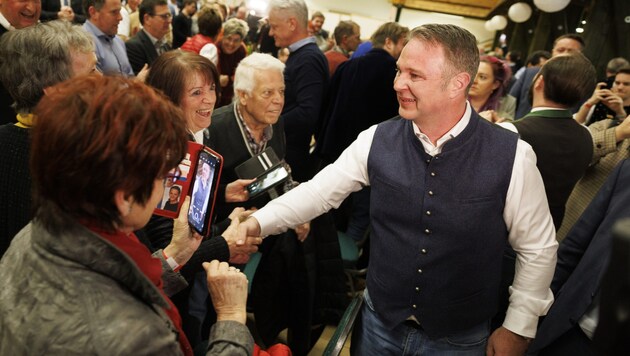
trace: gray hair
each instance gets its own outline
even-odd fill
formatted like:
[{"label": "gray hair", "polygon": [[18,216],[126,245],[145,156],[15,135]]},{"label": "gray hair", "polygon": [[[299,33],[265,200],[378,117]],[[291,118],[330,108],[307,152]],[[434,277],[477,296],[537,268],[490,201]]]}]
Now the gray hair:
[{"label": "gray hair", "polygon": [[462,72],[467,72],[470,76],[470,83],[468,84],[467,91],[472,84],[478,70],[480,58],[475,36],[467,30],[457,26],[448,24],[426,24],[415,28],[409,34],[409,40],[416,39],[433,46],[441,46],[446,60],[446,66],[443,70],[443,75],[444,83],[455,75]]},{"label": "gray hair", "polygon": [[30,113],[44,94],[43,89],[68,79],[72,76],[72,52],[78,52],[83,53],[94,52],[95,48],[92,36],[79,25],[71,25],[68,21],[58,20],[38,24],[16,31],[10,31],[0,38],[0,79],[15,101],[15,108],[18,113]]},{"label": "gray hair", "polygon": [[249,30],[249,28],[246,22],[240,19],[232,18],[228,20],[223,24],[223,36],[225,37],[233,34],[237,34],[241,36],[241,39],[245,39]]},{"label": "gray hair", "polygon": [[[238,91],[242,91],[249,94],[253,91],[256,85],[255,73],[265,71],[273,70],[277,71],[281,74],[283,73],[285,66],[280,60],[268,54],[258,53],[252,53],[252,54],[244,58],[239,64],[235,71],[234,88],[235,93]],[[235,94],[235,100],[237,97]]]},{"label": "gray hair", "polygon": [[296,18],[299,26],[305,29],[308,27],[308,10],[307,6],[303,0],[271,0],[269,6],[269,10],[277,10],[287,12]]}]

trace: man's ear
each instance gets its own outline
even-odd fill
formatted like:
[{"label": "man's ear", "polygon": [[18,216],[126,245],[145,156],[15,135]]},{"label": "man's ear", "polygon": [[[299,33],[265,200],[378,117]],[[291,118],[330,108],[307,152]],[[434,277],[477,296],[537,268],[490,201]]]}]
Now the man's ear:
[{"label": "man's ear", "polygon": [[297,19],[295,17],[291,17],[289,20],[289,27],[292,32],[294,32],[297,28]]},{"label": "man's ear", "polygon": [[545,85],[543,75],[539,75],[534,79],[533,88],[537,90],[543,90]]},{"label": "man's ear", "polygon": [[97,12],[94,6],[90,6],[88,9],[88,12],[90,16],[90,18],[94,17],[94,16]]},{"label": "man's ear", "polygon": [[394,41],[390,38],[386,38],[384,44],[383,48],[387,50],[388,52],[391,51],[392,47],[395,46],[395,45]]},{"label": "man's ear", "polygon": [[464,96],[468,86],[471,81],[471,77],[469,73],[465,72],[460,72],[452,77],[449,81],[447,88],[449,98],[453,98],[463,94]]},{"label": "man's ear", "polygon": [[238,100],[239,104],[243,106],[246,106],[246,98],[248,94],[245,91],[241,90],[237,90],[236,93]]},{"label": "man's ear", "polygon": [[127,216],[131,213],[133,202],[133,197],[129,196],[122,190],[116,190],[114,194],[114,202],[118,210],[121,217],[123,218]]}]

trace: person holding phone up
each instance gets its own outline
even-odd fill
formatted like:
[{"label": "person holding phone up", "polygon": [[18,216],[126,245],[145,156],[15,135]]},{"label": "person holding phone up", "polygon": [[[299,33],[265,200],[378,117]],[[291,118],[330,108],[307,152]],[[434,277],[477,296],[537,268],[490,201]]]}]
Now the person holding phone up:
[{"label": "person holding phone up", "polygon": [[611,89],[605,82],[599,82],[592,95],[580,108],[574,117],[579,123],[589,125],[595,122],[607,119],[623,120],[630,111],[630,66],[625,66],[620,69],[616,75]]}]

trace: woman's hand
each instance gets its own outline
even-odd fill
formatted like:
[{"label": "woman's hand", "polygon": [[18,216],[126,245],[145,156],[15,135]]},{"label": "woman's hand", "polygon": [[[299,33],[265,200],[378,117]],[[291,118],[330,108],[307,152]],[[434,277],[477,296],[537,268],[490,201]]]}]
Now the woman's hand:
[{"label": "woman's hand", "polygon": [[178,218],[174,219],[172,240],[169,245],[164,249],[164,253],[168,256],[174,258],[178,265],[183,266],[197,249],[204,238],[199,234],[192,231],[188,223],[187,214],[190,202],[190,197],[187,196],[182,205]]},{"label": "woman's hand", "polygon": [[222,321],[231,320],[246,324],[246,305],[248,290],[248,282],[246,276],[235,267],[231,267],[225,262],[219,262],[217,259],[210,262],[204,262],[203,266],[207,274],[207,284],[215,310],[217,314],[217,320]]}]

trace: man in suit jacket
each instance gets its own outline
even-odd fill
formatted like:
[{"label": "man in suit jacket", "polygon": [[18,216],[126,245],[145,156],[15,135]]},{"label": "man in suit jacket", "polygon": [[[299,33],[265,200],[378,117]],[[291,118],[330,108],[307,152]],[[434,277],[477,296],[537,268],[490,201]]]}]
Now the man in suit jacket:
[{"label": "man in suit jacket", "polygon": [[81,24],[85,22],[86,20],[83,9],[81,0],[41,0],[42,10],[40,20],[43,21],[47,21],[61,19]]},{"label": "man in suit jacket", "polygon": [[555,297],[554,303],[539,327],[537,336],[529,348],[529,353],[544,355],[594,355],[591,340],[598,322],[599,292],[601,281],[609,262],[612,245],[611,229],[614,223],[620,219],[630,217],[630,189],[627,189],[627,183],[630,179],[630,161],[625,160],[613,171],[604,185],[562,242],[558,251],[558,260],[551,288]]},{"label": "man in suit jacket", "polygon": [[[540,69],[540,67],[529,67],[512,87],[509,94],[516,98],[518,102],[515,117],[516,119],[520,119],[531,111],[532,105],[529,96],[530,89],[534,78]],[[562,54],[565,54],[577,52],[582,52],[584,45],[584,41],[580,36],[573,34],[559,36],[554,42],[552,53],[552,57]]]},{"label": "man in suit jacket", "polygon": [[139,11],[139,15],[143,28],[136,35],[126,42],[126,48],[129,61],[133,70],[136,75],[141,71],[145,64],[150,66],[160,54],[172,49],[165,40],[166,34],[170,31],[169,27],[172,19],[172,15],[168,8],[167,0],[145,0],[140,4]]}]

